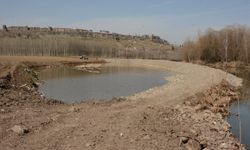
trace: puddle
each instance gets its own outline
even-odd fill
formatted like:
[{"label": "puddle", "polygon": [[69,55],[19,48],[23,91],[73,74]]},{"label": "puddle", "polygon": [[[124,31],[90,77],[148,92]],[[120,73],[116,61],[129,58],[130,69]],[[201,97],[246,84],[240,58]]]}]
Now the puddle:
[{"label": "puddle", "polygon": [[69,103],[78,102],[86,100],[93,100],[91,99],[100,100],[109,100],[115,97],[127,96],[132,95],[136,93],[144,91],[154,87],[163,85],[168,82],[163,78],[171,73],[140,68],[126,67],[103,67],[100,73],[94,73],[84,72],[68,67],[64,67],[60,68],[47,69],[43,70],[39,73],[39,78],[45,82],[40,86],[39,91],[47,97],[56,99],[64,101]]}]

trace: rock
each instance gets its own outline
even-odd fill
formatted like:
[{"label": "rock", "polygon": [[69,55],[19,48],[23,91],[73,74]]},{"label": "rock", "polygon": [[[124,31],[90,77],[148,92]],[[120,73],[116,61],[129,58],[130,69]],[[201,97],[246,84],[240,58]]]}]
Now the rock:
[{"label": "rock", "polygon": [[123,137],[123,133],[120,133],[120,137]]},{"label": "rock", "polygon": [[94,147],[96,144],[92,142],[90,143],[86,143],[86,145],[84,146],[89,147]]},{"label": "rock", "polygon": [[184,149],[187,150],[200,150],[201,148],[200,143],[194,140],[190,140],[192,139],[188,140],[188,143],[184,144]]},{"label": "rock", "polygon": [[24,84],[20,86],[20,88],[28,86],[26,85],[28,84]]},{"label": "rock", "polygon": [[152,138],[148,135],[146,135],[142,138],[145,140],[150,140]]},{"label": "rock", "polygon": [[71,112],[79,112],[80,110],[81,109],[74,107],[72,107],[68,110]]},{"label": "rock", "polygon": [[179,146],[182,146],[182,144],[186,144],[188,142],[189,138],[187,137],[180,137]]},{"label": "rock", "polygon": [[148,105],[147,108],[150,109],[154,109],[154,107],[150,105]]},{"label": "rock", "polygon": [[189,101],[185,101],[184,104],[188,106],[191,106],[191,102]]},{"label": "rock", "polygon": [[181,137],[181,139],[180,139],[183,144],[184,142],[184,144],[188,142],[189,138],[187,137]]},{"label": "rock", "polygon": [[159,116],[162,116],[164,113],[163,112],[159,112]]},{"label": "rock", "polygon": [[5,110],[3,109],[1,109],[1,112],[5,112]]},{"label": "rock", "polygon": [[86,143],[86,147],[90,147],[91,144],[90,143]]},{"label": "rock", "polygon": [[230,126],[224,125],[222,126],[224,127],[222,127],[225,133],[226,132],[230,131]]},{"label": "rock", "polygon": [[219,146],[219,148],[224,149],[229,149],[230,147],[230,145],[226,143],[221,143]]},{"label": "rock", "polygon": [[207,143],[203,141],[204,142],[200,142],[201,149],[205,149],[206,148],[208,144]]},{"label": "rock", "polygon": [[194,107],[194,109],[196,112],[202,109],[202,107],[199,103],[198,105]]},{"label": "rock", "polygon": [[12,130],[12,131],[20,135],[25,135],[23,134],[29,133],[29,129],[23,126],[16,125],[10,129]]}]

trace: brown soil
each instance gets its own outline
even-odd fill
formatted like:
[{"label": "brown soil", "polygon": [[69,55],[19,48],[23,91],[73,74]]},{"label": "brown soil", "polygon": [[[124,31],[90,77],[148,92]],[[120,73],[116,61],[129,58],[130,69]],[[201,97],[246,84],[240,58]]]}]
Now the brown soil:
[{"label": "brown soil", "polygon": [[[31,149],[56,149],[60,150],[67,149],[125,149],[193,149],[239,149],[240,145],[238,140],[231,134],[228,123],[222,118],[227,112],[227,104],[232,101],[237,100],[239,94],[236,87],[241,80],[233,76],[228,77],[228,81],[223,80],[219,75],[225,74],[221,71],[201,66],[182,63],[174,63],[166,61],[157,61],[135,60],[130,64],[159,69],[166,67],[170,70],[179,73],[168,79],[172,81],[167,85],[149,90],[124,99],[115,99],[109,102],[88,102],[77,104],[66,104],[40,96],[36,89],[37,82],[36,75],[29,66],[30,62],[23,65],[18,65],[14,69],[10,69],[13,65],[8,69],[1,69],[5,71],[11,71],[13,72],[1,77],[0,88],[0,148],[5,150],[12,149],[22,150]],[[208,75],[212,70],[215,76],[211,84]],[[192,86],[191,81],[199,81],[196,85]],[[62,60],[51,63],[56,63],[61,64]],[[124,60],[120,60],[120,64],[124,64]],[[2,62],[1,68],[7,64]],[[197,78],[191,78],[194,73]],[[18,63],[22,62],[22,58],[17,58],[21,60]],[[198,83],[203,80],[205,83]],[[107,60],[111,62],[114,60]]]}]

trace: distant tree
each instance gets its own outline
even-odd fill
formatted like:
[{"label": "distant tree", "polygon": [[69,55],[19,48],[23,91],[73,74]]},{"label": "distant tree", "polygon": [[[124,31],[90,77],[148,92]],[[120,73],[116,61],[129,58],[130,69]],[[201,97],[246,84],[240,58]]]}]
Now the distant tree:
[{"label": "distant tree", "polygon": [[29,32],[30,28],[31,27],[26,26],[26,30],[28,30]]},{"label": "distant tree", "polygon": [[49,30],[49,31],[53,31],[53,29],[50,25]]},{"label": "distant tree", "polygon": [[194,41],[185,41],[183,49],[185,50],[186,54],[187,61],[189,61],[193,59],[199,59],[207,62],[234,61],[242,61],[248,63],[249,63],[250,44],[250,28],[248,27],[238,25],[236,26],[228,26],[219,31],[216,31],[212,29],[208,29],[205,33],[199,35],[199,37]]},{"label": "distant tree", "polygon": [[7,25],[3,25],[2,28],[3,30],[8,32],[8,28]]},{"label": "distant tree", "polygon": [[171,49],[174,50],[175,50],[175,48],[172,44]]},{"label": "distant tree", "polygon": [[193,62],[192,61],[197,59],[196,56],[195,52],[196,53],[195,43],[192,41],[189,40],[187,41],[183,44],[183,48],[185,57],[185,60],[189,62]]}]

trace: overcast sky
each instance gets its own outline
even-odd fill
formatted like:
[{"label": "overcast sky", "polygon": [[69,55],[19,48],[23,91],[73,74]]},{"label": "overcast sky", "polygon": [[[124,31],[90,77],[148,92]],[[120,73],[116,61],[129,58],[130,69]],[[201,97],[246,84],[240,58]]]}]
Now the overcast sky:
[{"label": "overcast sky", "polygon": [[81,28],[92,29],[96,31],[103,30],[107,30],[114,32],[129,34],[153,34],[158,35],[174,44],[180,44],[188,38],[193,38],[197,35],[198,31],[203,31],[209,27],[219,29],[227,25],[240,24],[250,26],[250,0],[0,0],[0,24],[15,25],[22,25],[46,27],[47,26]]}]

